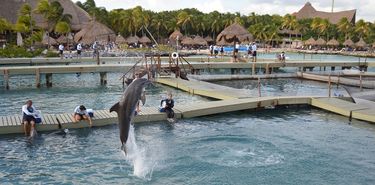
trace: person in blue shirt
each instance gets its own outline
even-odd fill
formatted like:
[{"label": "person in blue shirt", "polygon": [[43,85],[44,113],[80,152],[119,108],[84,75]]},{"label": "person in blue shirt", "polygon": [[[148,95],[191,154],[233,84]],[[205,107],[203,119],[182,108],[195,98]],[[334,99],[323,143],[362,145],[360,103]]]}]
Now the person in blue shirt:
[{"label": "person in blue shirt", "polygon": [[172,93],[169,92],[167,95],[168,95],[166,99],[161,100],[160,107],[160,112],[165,112],[167,115],[168,121],[173,121],[174,116],[174,112],[172,108],[174,107],[174,101],[172,97]]}]

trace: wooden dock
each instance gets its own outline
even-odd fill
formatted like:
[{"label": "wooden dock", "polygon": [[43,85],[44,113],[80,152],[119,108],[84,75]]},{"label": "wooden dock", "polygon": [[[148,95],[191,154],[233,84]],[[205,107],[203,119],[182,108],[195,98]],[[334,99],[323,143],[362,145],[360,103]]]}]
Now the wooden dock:
[{"label": "wooden dock", "polygon": [[249,91],[244,89],[238,89],[219,85],[207,82],[195,80],[193,79],[189,80],[189,81],[178,78],[166,77],[160,77],[155,80],[158,83],[176,88],[185,91],[189,93],[207,97],[219,100],[227,100],[234,99],[247,98],[251,97]]},{"label": "wooden dock", "polygon": [[[335,98],[302,97],[261,97],[259,98],[254,98],[236,99],[215,101],[182,105],[176,105],[174,109],[176,118],[180,119],[197,117],[223,113],[237,111],[253,109],[260,109],[272,106],[277,109],[277,106],[290,105],[311,105],[315,107],[345,116],[369,122],[375,123],[375,110],[373,107],[363,106],[347,101]],[[59,125],[57,119],[60,121],[62,129],[81,128],[88,127],[88,123],[83,121],[78,123],[73,123],[72,117],[73,113],[68,113],[64,114],[45,114],[42,118],[42,123],[37,125],[37,131],[55,131],[59,130]],[[21,124],[22,117],[19,114],[14,116],[6,116],[0,117],[0,134],[8,134],[23,133],[23,128]],[[157,108],[150,108],[145,107],[134,119],[134,123],[162,121],[166,120],[166,114],[158,112]],[[93,123],[94,127],[109,125],[117,123],[117,113],[111,113],[107,110],[98,110],[94,112]]]}]

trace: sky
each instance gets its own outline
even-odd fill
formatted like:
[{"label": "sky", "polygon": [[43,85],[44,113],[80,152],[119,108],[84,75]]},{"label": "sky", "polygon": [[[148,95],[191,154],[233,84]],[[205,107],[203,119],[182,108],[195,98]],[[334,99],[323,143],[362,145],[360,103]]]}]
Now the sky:
[{"label": "sky", "polygon": [[[201,11],[207,13],[216,10],[220,12],[239,12],[242,14],[247,15],[252,12],[259,14],[275,14],[284,15],[288,13],[296,12],[303,7],[303,5],[308,1],[302,0],[95,0],[98,7],[104,7],[108,10],[119,8],[132,8],[139,5],[146,9],[155,11],[174,10],[185,8],[196,8]],[[374,9],[375,5],[375,0],[335,0],[335,6],[334,11],[357,9],[357,20],[362,19],[371,22],[375,22],[375,13]],[[320,11],[326,11],[330,12],[331,10],[332,0],[309,0],[315,8]],[[80,0],[81,2],[85,2],[85,0]],[[75,2],[79,0],[72,0]]]}]

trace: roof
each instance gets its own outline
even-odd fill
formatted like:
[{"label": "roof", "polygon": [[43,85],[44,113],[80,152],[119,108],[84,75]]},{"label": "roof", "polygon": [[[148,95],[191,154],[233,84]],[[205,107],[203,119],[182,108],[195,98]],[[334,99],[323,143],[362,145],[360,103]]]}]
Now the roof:
[{"label": "roof", "polygon": [[315,45],[316,42],[314,38],[312,36],[311,38],[305,41],[305,45]]},{"label": "roof", "polygon": [[195,45],[199,45],[203,46],[208,44],[206,40],[203,38],[199,36],[195,36],[193,40]]},{"label": "roof", "polygon": [[192,38],[190,37],[185,37],[181,42],[182,44],[187,45],[194,45],[195,44]]},{"label": "roof", "polygon": [[93,44],[95,40],[103,43],[107,43],[109,41],[115,41],[116,34],[110,29],[106,26],[96,21],[91,21],[89,24],[85,25],[85,26],[82,30],[75,34],[74,39],[76,43],[80,42],[84,44]]},{"label": "roof", "polygon": [[367,43],[362,39],[364,38],[360,38],[360,39],[356,44],[355,42],[355,46],[360,47],[358,48],[363,48],[367,46]]},{"label": "roof", "polygon": [[253,36],[242,26],[237,23],[233,23],[233,24],[224,29],[217,37],[217,39],[216,41],[218,42],[224,39],[227,42],[233,42],[231,41],[240,42],[249,42],[253,40]]},{"label": "roof", "polygon": [[315,45],[317,45],[321,46],[326,44],[326,41],[324,39],[320,38],[319,39],[315,41]]},{"label": "roof", "polygon": [[151,40],[146,36],[142,36],[139,40],[140,43],[146,44],[151,43]]},{"label": "roof", "polygon": [[343,45],[348,46],[353,46],[354,44],[354,43],[351,39],[347,39],[343,44]]},{"label": "roof", "polygon": [[327,44],[329,46],[338,46],[340,44],[336,39],[332,39],[328,41]]},{"label": "roof", "polygon": [[134,44],[139,42],[139,37],[135,35],[136,36],[128,36],[130,37],[126,38],[126,42],[129,44]]},{"label": "roof", "polygon": [[328,19],[332,24],[337,24],[342,18],[346,17],[351,23],[355,23],[356,15],[356,9],[343,11],[335,12],[328,12],[318,11],[310,4],[312,3],[307,2],[302,9],[301,9],[297,12],[292,14],[298,19],[302,19],[319,17],[324,19]]},{"label": "roof", "polygon": [[115,43],[119,44],[123,44],[127,42],[126,41],[124,37],[122,35],[118,34],[115,40]]},{"label": "roof", "polygon": [[177,36],[179,37],[179,40],[181,40],[183,36],[183,35],[179,30],[175,30],[169,37],[170,40],[176,40]]},{"label": "roof", "polygon": [[[91,18],[88,13],[75,4],[70,0],[55,0],[59,2],[64,9],[64,14],[68,14],[72,15],[71,26],[72,30],[77,31],[83,28],[85,24],[89,23],[91,19]],[[35,9],[39,1],[40,0],[1,0],[0,13],[0,17],[2,17],[13,24],[17,23],[18,14],[19,10],[24,3],[29,3],[33,9]],[[33,13],[33,17],[36,22],[37,26],[44,28],[46,27],[46,22],[42,17],[41,15]]]}]

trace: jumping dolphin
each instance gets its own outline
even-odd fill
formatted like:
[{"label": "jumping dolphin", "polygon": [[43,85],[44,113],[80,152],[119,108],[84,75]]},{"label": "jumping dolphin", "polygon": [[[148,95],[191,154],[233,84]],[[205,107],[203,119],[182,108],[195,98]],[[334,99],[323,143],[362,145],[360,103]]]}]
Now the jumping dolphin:
[{"label": "jumping dolphin", "polygon": [[122,149],[126,154],[126,149],[125,145],[127,141],[129,132],[130,125],[133,117],[135,113],[135,109],[139,100],[141,100],[144,106],[146,100],[145,97],[144,86],[152,82],[146,79],[141,78],[133,81],[126,89],[120,101],[112,106],[110,109],[110,112],[114,112],[113,111],[117,112],[118,116],[118,121],[120,133],[120,138],[122,145]]}]

